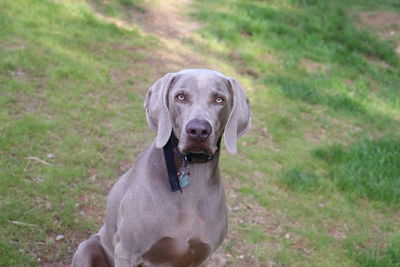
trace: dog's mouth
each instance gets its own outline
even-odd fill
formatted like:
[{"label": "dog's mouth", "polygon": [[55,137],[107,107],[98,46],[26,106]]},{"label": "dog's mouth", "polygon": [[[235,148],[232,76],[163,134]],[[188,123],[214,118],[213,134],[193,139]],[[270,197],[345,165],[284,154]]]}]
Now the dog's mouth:
[{"label": "dog's mouth", "polygon": [[213,155],[215,152],[210,146],[208,141],[200,142],[189,141],[185,144],[185,147],[181,149],[180,153],[181,152],[183,154],[189,154],[191,153],[196,154],[200,154]]}]

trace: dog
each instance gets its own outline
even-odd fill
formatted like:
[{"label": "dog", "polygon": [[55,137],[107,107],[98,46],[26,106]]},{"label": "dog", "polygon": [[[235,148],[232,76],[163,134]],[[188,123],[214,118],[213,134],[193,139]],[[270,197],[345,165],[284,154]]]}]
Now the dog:
[{"label": "dog", "polygon": [[105,222],[98,233],[81,243],[73,256],[72,267],[86,267],[90,266],[107,267],[113,266],[122,267],[183,267],[206,266],[212,254],[222,242],[227,232],[227,210],[224,190],[218,165],[222,138],[229,153],[237,153],[237,138],[248,132],[251,122],[251,114],[248,97],[237,81],[216,71],[205,69],[186,69],[175,73],[168,73],[152,85],[145,98],[144,106],[149,127],[157,131],[155,141],[143,152],[139,155],[135,163],[118,181],[112,189],[107,202]]}]

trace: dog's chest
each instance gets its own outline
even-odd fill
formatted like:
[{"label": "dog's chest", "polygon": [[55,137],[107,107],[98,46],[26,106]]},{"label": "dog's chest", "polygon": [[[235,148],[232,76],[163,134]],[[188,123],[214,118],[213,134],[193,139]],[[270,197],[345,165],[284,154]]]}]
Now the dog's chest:
[{"label": "dog's chest", "polygon": [[204,262],[210,254],[211,250],[210,245],[197,238],[193,238],[188,240],[186,246],[182,250],[182,245],[180,241],[174,238],[168,237],[164,237],[159,240],[147,251],[143,254],[144,266],[164,266],[179,267],[198,266]]},{"label": "dog's chest", "polygon": [[163,221],[164,225],[163,229],[159,234],[160,237],[153,241],[147,250],[143,253],[142,258],[145,267],[194,267],[201,266],[209,257],[212,252],[219,244],[223,238],[225,226],[223,213],[218,216],[213,209],[206,209],[204,205],[209,205],[209,203],[199,203],[198,205],[188,208],[180,207],[177,211],[169,210],[168,216],[166,213]]}]

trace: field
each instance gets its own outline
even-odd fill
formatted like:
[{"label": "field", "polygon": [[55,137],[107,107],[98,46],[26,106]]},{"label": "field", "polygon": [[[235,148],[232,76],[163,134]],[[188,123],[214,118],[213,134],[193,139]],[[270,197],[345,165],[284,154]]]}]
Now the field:
[{"label": "field", "polygon": [[396,0],[337,0],[266,0],[262,1],[236,0],[151,1],[113,0],[74,1],[52,0],[2,0],[0,7],[0,266],[68,266],[78,244],[97,230],[102,223],[106,198],[113,184],[156,135],[147,128],[143,105],[144,95],[151,84],[165,73],[193,67],[212,68],[237,78],[249,94],[253,113],[253,129],[239,141],[239,154],[222,153],[221,170],[225,184],[230,213],[228,236],[209,266],[400,266],[400,3]]}]

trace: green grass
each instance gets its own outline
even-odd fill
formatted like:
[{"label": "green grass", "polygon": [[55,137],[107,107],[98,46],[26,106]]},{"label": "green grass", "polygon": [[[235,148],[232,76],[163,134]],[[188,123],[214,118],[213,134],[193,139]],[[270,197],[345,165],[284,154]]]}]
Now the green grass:
[{"label": "green grass", "polygon": [[[384,266],[398,266],[397,242],[390,243],[386,237],[396,240],[400,227],[396,220],[399,206],[400,126],[400,58],[395,53],[396,44],[392,41],[382,41],[372,29],[361,26],[356,12],[368,10],[383,10],[400,13],[400,5],[395,1],[369,1],[287,0],[281,1],[204,0],[195,2],[193,16],[205,24],[192,44],[199,50],[228,61],[242,77],[250,80],[254,127],[240,147],[241,154],[222,161],[222,171],[239,179],[241,184],[237,190],[247,201],[258,204],[269,212],[262,226],[268,240],[252,238],[253,230],[260,231],[260,224],[251,225],[243,234],[253,243],[250,249],[262,264],[267,260],[289,266]],[[274,228],[277,223],[286,228],[282,234]],[[292,233],[285,239],[285,233]],[[233,266],[241,266],[237,261]]]},{"label": "green grass", "polygon": [[[0,65],[0,195],[1,223],[0,266],[30,266],[39,265],[38,258],[43,262],[69,262],[71,254],[83,236],[94,231],[101,220],[105,199],[94,201],[93,196],[107,195],[110,184],[121,172],[121,164],[131,161],[137,150],[128,154],[125,149],[132,149],[148,138],[143,131],[146,125],[142,105],[144,89],[141,84],[146,83],[150,72],[142,63],[148,57],[144,52],[149,45],[157,45],[156,39],[142,36],[135,30],[125,30],[101,21],[90,7],[83,2],[27,1],[1,1],[0,6],[0,32],[1,36]],[[61,241],[54,241],[58,233],[67,237]],[[86,212],[86,216],[79,215],[82,210]],[[19,226],[15,221],[23,223]]]},{"label": "green grass", "polygon": [[358,263],[362,266],[371,267],[383,267],[400,266],[400,241],[399,236],[390,241],[387,247],[382,249],[382,248],[378,249],[378,248],[367,251],[363,250],[357,249],[356,244],[351,244],[349,250],[353,255]]},{"label": "green grass", "polygon": [[315,175],[314,174],[302,171],[296,168],[292,168],[281,173],[279,177],[281,183],[286,186],[293,190],[300,191],[306,191],[315,190],[319,185],[319,178]]},{"label": "green grass", "polygon": [[319,149],[314,153],[319,157],[325,160],[332,168],[331,175],[337,184],[339,189],[349,192],[358,197],[366,197],[371,199],[383,201],[389,204],[398,204],[400,200],[400,138],[386,137],[379,139],[362,141],[349,147],[344,147],[340,145],[335,145],[326,149]]},{"label": "green grass", "polygon": [[108,1],[102,0],[87,1],[97,10],[104,14],[113,18],[120,18],[129,21],[134,22],[133,16],[134,12],[138,11],[138,12],[142,13],[146,12],[146,8],[143,0],[106,0]]}]

